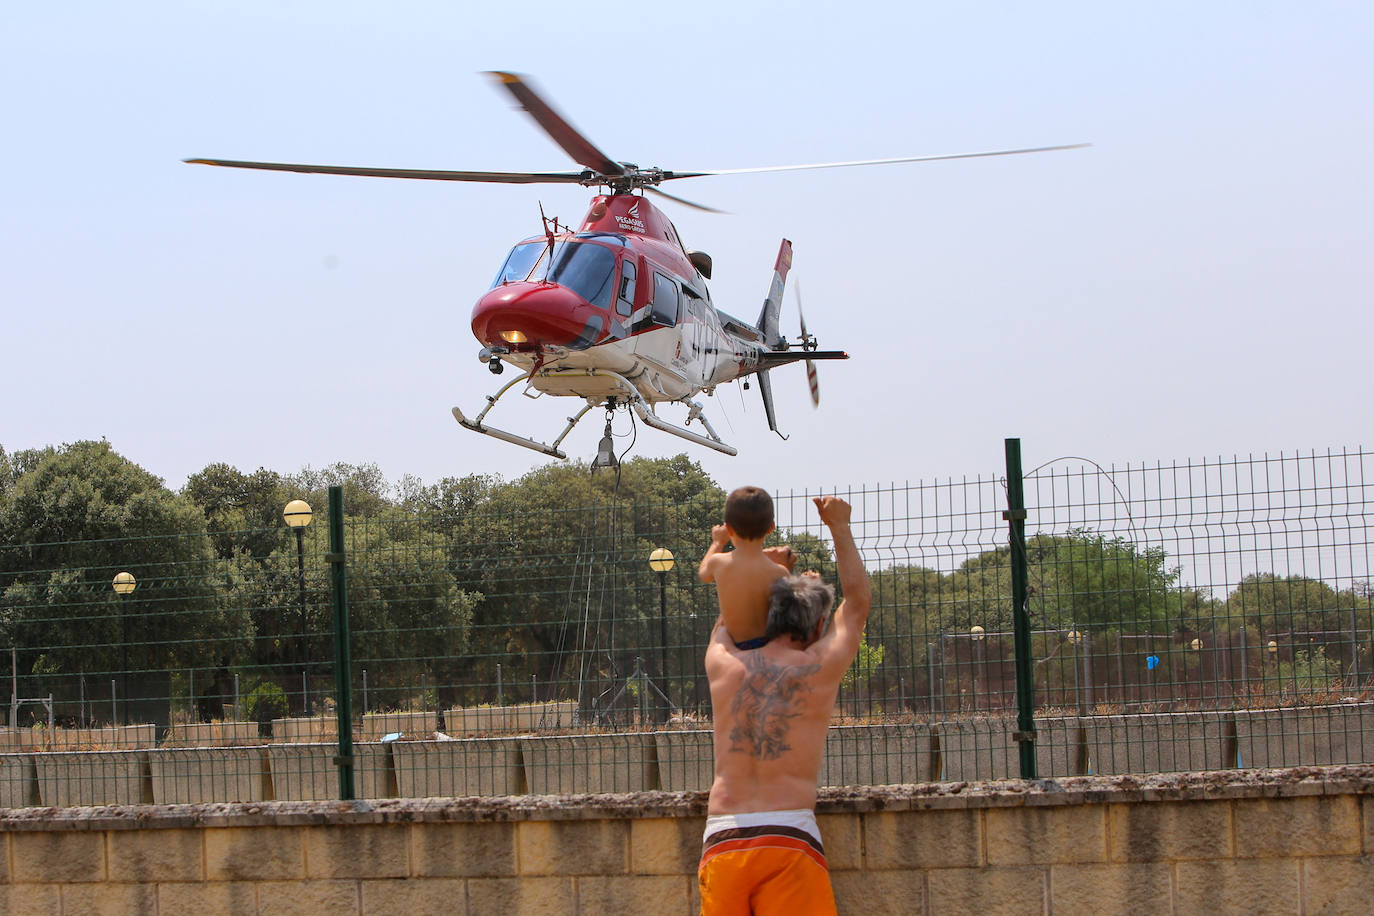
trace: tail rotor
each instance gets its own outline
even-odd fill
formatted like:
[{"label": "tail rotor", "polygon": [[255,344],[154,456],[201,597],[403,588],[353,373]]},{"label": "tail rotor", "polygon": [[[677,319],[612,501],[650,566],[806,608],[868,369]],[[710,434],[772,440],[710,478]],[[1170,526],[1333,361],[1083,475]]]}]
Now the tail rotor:
[{"label": "tail rotor", "polygon": [[[801,344],[803,350],[813,351],[818,347],[815,338],[808,334],[803,311],[799,282],[794,281],[800,326]],[[805,362],[805,370],[813,407],[819,407],[819,387],[817,370],[813,361],[808,358]]]}]

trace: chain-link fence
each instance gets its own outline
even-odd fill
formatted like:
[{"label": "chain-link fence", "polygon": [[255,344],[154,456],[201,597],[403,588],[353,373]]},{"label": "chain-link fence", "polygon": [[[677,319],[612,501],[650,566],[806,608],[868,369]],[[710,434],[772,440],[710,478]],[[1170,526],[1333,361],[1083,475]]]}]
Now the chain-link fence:
[{"label": "chain-link fence", "polygon": [[[700,659],[717,613],[714,589],[695,576],[723,495],[711,486],[647,504],[598,488],[576,506],[554,492],[526,493],[516,486],[375,507],[344,518],[342,551],[330,544],[327,508],[288,517],[302,526],[0,546],[0,674],[10,689],[0,744],[0,805],[338,798],[337,764],[352,764],[358,797],[707,789],[711,776],[710,706]],[[1369,455],[1353,451],[1104,468],[1082,459],[1059,459],[1025,473],[1026,616],[1038,776],[1374,761],[1374,652],[1368,546]],[[854,531],[873,586],[874,605],[859,655],[841,689],[821,784],[874,784],[1017,776],[1015,625],[1005,472],[985,476],[837,491],[854,505]],[[834,582],[830,547],[807,493],[776,493],[777,539]],[[345,564],[351,632],[346,749],[339,745],[339,645],[333,637],[330,565]]]}]

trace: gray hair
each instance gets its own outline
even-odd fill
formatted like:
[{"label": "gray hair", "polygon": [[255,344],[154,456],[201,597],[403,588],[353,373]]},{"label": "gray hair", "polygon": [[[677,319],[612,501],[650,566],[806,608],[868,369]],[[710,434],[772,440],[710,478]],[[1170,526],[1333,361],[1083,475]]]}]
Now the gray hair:
[{"label": "gray hair", "polygon": [[800,575],[791,575],[776,579],[771,588],[769,609],[766,627],[765,638],[770,640],[781,635],[790,635],[803,642],[810,640],[817,626],[829,613],[834,601],[834,588],[816,576]]}]

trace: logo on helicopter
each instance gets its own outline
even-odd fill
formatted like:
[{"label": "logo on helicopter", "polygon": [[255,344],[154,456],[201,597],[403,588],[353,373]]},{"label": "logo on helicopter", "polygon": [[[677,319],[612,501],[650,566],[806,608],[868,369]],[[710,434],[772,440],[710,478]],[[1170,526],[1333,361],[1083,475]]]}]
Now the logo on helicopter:
[{"label": "logo on helicopter", "polygon": [[631,230],[643,233],[646,228],[644,221],[639,216],[639,204],[637,200],[629,209],[626,216],[616,215],[615,219],[622,230]]}]

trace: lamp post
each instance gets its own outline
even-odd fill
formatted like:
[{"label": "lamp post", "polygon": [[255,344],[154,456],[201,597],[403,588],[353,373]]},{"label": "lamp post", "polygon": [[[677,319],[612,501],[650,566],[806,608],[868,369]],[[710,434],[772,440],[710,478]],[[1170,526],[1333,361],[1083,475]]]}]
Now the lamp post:
[{"label": "lamp post", "polygon": [[980,668],[985,668],[985,652],[983,647],[986,636],[985,627],[975,624],[970,629],[970,635],[973,645],[972,659],[973,667],[973,706],[976,711],[979,707],[980,702],[979,698],[980,694],[979,684],[980,676]]},{"label": "lamp post", "polygon": [[[658,576],[660,584],[660,673],[666,698],[668,685],[666,668],[667,646],[666,615],[666,577],[675,565],[674,555],[669,549],[660,547],[652,551],[649,558],[649,566]],[[665,710],[665,721],[668,716],[668,710]],[[671,710],[670,699],[668,705]]]},{"label": "lamp post", "polygon": [[119,598],[119,611],[122,667],[121,676],[121,690],[124,707],[124,724],[128,725],[128,643],[126,627],[126,619],[123,608],[123,598],[133,592],[137,585],[136,578],[125,570],[116,574],[111,585]]},{"label": "lamp post", "polygon": [[309,647],[307,629],[303,539],[305,529],[312,521],[312,510],[304,500],[294,499],[287,503],[283,512],[284,521],[294,530],[297,545],[300,633],[300,645],[303,668],[302,686],[303,692],[302,700],[304,715],[309,716],[310,710],[308,679],[309,655]]}]

